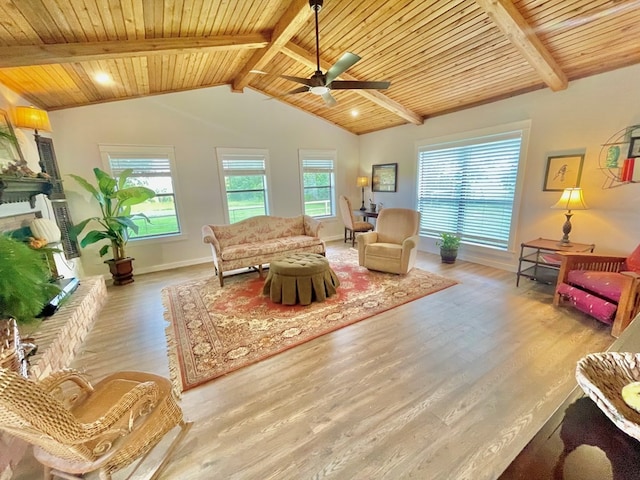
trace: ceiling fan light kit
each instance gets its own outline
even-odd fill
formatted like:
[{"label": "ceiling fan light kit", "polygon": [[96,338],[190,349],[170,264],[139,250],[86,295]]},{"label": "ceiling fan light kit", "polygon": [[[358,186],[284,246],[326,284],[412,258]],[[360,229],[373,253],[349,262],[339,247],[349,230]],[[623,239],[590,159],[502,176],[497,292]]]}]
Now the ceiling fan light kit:
[{"label": "ceiling fan light kit", "polygon": [[[323,0],[309,0],[309,4],[311,8],[315,13],[316,64],[317,69],[310,78],[298,77],[286,75],[278,75],[279,77],[304,85],[286,93],[288,94],[311,93],[322,97],[327,106],[332,106],[337,103],[335,99],[331,94],[331,90],[366,89],[384,90],[390,86],[390,82],[386,81],[371,81],[335,80],[362,58],[351,52],[344,53],[337,62],[324,73],[320,69],[319,30],[318,13],[323,5]],[[256,73],[265,73],[263,72],[253,72]]]}]

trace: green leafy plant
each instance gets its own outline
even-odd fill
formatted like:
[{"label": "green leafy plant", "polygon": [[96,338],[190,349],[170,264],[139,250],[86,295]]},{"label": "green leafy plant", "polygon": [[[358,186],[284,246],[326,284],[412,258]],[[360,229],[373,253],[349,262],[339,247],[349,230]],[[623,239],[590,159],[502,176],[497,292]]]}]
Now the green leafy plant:
[{"label": "green leafy plant", "polygon": [[440,239],[436,241],[436,246],[440,246],[443,250],[453,250],[458,248],[462,239],[458,235],[444,232],[440,233]]},{"label": "green leafy plant", "polygon": [[72,238],[76,239],[90,223],[97,223],[102,228],[89,230],[79,244],[84,247],[107,239],[110,243],[102,246],[99,252],[100,256],[105,256],[111,247],[114,261],[125,258],[125,247],[128,241],[130,231],[138,233],[138,225],[133,221],[137,218],[143,218],[146,222],[150,221],[146,215],[140,213],[136,214],[131,214],[131,207],[156,196],[154,191],[148,188],[140,186],[125,187],[127,180],[134,172],[130,169],[125,170],[117,177],[112,176],[98,168],[93,169],[97,184],[93,185],[83,178],[76,175],[69,175],[86,190],[91,193],[98,203],[103,214],[99,217],[90,217],[77,224],[69,231]]},{"label": "green leafy plant", "polygon": [[5,235],[0,235],[0,318],[14,317],[18,323],[25,323],[34,319],[42,310],[52,297],[60,291],[58,286],[50,282],[50,274],[44,251],[31,249],[26,243],[9,237]]}]

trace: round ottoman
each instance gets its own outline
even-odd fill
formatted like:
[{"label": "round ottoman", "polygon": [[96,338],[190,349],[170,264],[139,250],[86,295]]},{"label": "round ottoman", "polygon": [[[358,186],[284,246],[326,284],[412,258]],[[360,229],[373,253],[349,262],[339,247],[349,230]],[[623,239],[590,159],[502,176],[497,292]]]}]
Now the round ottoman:
[{"label": "round ottoman", "polygon": [[313,301],[322,301],[336,293],[336,289],[340,283],[338,277],[330,267],[328,260],[322,255],[311,253],[295,253],[271,262],[268,275],[263,288],[263,294],[269,294],[272,302],[287,305],[294,305],[298,303],[302,305],[308,305]]}]

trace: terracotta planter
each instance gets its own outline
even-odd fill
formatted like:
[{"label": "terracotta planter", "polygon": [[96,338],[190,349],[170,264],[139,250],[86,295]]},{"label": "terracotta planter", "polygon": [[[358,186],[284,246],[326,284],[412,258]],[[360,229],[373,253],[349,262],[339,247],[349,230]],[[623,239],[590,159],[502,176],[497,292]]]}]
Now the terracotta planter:
[{"label": "terracotta planter", "polygon": [[441,259],[442,263],[452,264],[456,262],[455,261],[457,257],[458,249],[447,249],[441,248],[440,251]]},{"label": "terracotta planter", "polygon": [[133,275],[133,263],[134,258],[129,257],[117,260],[111,259],[104,262],[109,265],[110,271],[112,275],[114,285],[125,285],[134,282]]}]

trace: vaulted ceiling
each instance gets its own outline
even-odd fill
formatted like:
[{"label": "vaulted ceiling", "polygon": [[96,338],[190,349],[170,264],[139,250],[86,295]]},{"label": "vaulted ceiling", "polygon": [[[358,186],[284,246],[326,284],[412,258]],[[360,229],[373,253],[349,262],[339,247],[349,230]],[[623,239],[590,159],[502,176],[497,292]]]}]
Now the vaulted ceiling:
[{"label": "vaulted ceiling", "polygon": [[[390,80],[388,90],[332,90],[338,105],[328,107],[320,97],[311,93],[286,94],[301,85],[276,76],[259,75],[255,71],[309,78],[316,69],[315,18],[308,0],[0,0],[0,81],[39,107],[50,110],[226,84],[239,94],[246,88],[255,89],[359,134],[408,123],[419,124],[435,116],[542,88],[558,91],[570,87],[569,81],[640,62],[640,0],[325,0],[319,15],[320,59],[323,73],[348,50],[363,58],[338,78],[342,80]],[[93,78],[99,73],[108,73],[113,81],[102,85]]]}]

